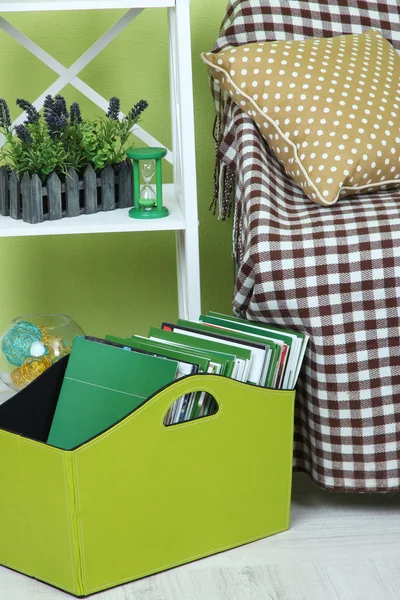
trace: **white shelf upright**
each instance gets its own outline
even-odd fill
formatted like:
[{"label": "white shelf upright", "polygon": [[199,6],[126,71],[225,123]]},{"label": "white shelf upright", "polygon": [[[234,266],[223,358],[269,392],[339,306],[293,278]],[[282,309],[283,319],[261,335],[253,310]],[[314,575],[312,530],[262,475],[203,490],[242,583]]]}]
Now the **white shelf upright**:
[{"label": "white shelf upright", "polygon": [[[168,12],[168,24],[170,55],[170,70],[172,149],[168,151],[166,158],[173,166],[174,184],[164,186],[165,205],[170,209],[170,216],[149,223],[129,218],[127,209],[63,219],[34,225],[14,220],[9,217],[0,217],[0,237],[77,234],[172,230],[176,231],[178,299],[179,317],[196,320],[201,312],[198,222],[194,124],[189,0],[29,0],[21,1],[0,0],[0,28],[58,75],[57,79],[32,103],[40,111],[47,94],[56,95],[69,83],[106,112],[109,101],[79,78],[79,73],[146,8],[166,8]],[[6,14],[20,12],[87,10],[117,9],[127,9],[126,13],[80,57],[68,69],[36,43],[7,21]],[[146,145],[161,146],[160,142],[137,124],[132,130]],[[24,121],[24,113],[15,120],[14,125]],[[5,142],[0,137],[0,146]]]}]

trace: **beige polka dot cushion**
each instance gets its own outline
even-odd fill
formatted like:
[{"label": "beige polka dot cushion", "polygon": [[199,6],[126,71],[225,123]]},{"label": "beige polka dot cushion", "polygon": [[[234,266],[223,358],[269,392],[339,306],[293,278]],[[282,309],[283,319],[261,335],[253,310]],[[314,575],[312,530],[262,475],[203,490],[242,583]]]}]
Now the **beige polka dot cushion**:
[{"label": "beige polka dot cushion", "polygon": [[253,43],[215,53],[206,53],[202,55],[214,78],[218,79],[221,87],[255,120],[262,134],[287,171],[310,198],[318,203],[326,205],[335,203],[339,197],[393,186],[400,184],[400,58],[394,49],[377,31],[371,30],[361,35],[343,35],[331,38],[311,39],[302,41]]}]

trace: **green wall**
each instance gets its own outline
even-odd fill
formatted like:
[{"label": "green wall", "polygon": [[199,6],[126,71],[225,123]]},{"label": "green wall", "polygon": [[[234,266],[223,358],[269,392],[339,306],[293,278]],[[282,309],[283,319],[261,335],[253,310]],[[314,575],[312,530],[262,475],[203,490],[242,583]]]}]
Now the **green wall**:
[{"label": "green wall", "polygon": [[[146,333],[149,325],[177,317],[177,304],[174,232],[145,234],[110,234],[79,236],[59,236],[0,239],[0,332],[16,316],[30,312],[61,312],[72,315],[86,332],[97,335],[113,332],[117,334]],[[231,254],[231,223],[220,223],[208,210],[212,197],[214,148],[212,133],[214,114],[206,69],[199,57],[202,50],[210,50],[216,38],[227,0],[191,0],[198,192],[200,224],[202,310],[230,311],[233,282],[233,270]],[[141,124],[165,145],[171,147],[171,132],[169,120],[168,52],[165,10],[146,10],[79,76],[106,98],[116,95],[121,98],[122,109],[126,111],[141,98],[147,99],[150,105]],[[122,11],[96,11],[94,12],[42,13],[4,15],[7,19],[66,66],[70,66],[84,51],[122,15]],[[57,78],[54,73],[0,30],[0,97],[5,97],[12,107],[17,96],[33,100]],[[63,90],[69,101],[77,100],[81,102],[86,115],[94,115],[98,110],[70,86]],[[167,168],[165,178],[171,176]]]}]

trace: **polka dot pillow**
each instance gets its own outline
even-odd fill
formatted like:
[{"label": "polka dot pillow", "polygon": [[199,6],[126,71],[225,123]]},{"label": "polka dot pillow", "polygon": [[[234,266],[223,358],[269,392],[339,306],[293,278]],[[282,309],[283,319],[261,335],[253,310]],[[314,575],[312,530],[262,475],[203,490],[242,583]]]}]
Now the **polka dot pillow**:
[{"label": "polka dot pillow", "polygon": [[365,192],[400,185],[400,58],[392,46],[377,31],[371,30],[363,34],[338,36],[330,38],[254,43],[227,49],[218,53],[206,53],[201,56],[222,89],[253,118],[267,142],[288,173],[312,200],[323,205],[333,204],[340,197],[361,191]]}]

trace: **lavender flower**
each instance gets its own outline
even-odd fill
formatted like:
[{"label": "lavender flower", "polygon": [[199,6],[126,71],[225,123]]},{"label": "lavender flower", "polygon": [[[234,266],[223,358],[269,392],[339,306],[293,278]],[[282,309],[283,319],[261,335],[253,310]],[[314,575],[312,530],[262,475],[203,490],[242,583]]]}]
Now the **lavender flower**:
[{"label": "lavender flower", "polygon": [[44,118],[50,135],[52,138],[52,134],[54,131],[54,119],[55,115],[54,111],[54,107],[52,106],[53,107],[47,109],[44,114]]},{"label": "lavender flower", "polygon": [[50,110],[52,110],[54,105],[54,100],[53,98],[50,94],[46,96],[44,101],[43,108],[44,116]]},{"label": "lavender flower", "polygon": [[33,124],[39,121],[40,117],[39,113],[33,105],[32,105],[27,112],[27,120],[26,122],[30,124]]},{"label": "lavender flower", "polygon": [[11,121],[9,109],[7,102],[2,98],[0,98],[0,126],[6,129],[8,129],[11,125]]},{"label": "lavender flower", "polygon": [[33,105],[28,101],[20,98],[16,100],[16,104],[24,111],[26,111]]},{"label": "lavender flower", "polygon": [[59,137],[62,132],[65,131],[68,121],[69,114],[67,108],[65,99],[62,95],[57,95],[53,98],[49,95],[45,97],[44,108],[44,117],[50,137],[55,138]]},{"label": "lavender flower", "polygon": [[120,100],[116,97],[112,97],[110,100],[108,109],[107,116],[110,120],[118,120],[119,116],[120,108]]},{"label": "lavender flower", "polygon": [[70,109],[70,120],[72,125],[78,125],[82,123],[82,119],[81,110],[79,104],[75,102],[71,104]]},{"label": "lavender flower", "polygon": [[62,131],[66,128],[68,120],[66,116],[66,115],[63,114],[59,116],[55,116],[54,121],[55,124],[58,130],[58,131]]},{"label": "lavender flower", "polygon": [[54,138],[59,137],[62,132],[65,131],[67,124],[68,120],[65,114],[57,114],[56,109],[56,102],[52,109],[48,110],[45,115],[45,119],[50,137]]},{"label": "lavender flower", "polygon": [[22,110],[26,112],[27,116],[27,123],[32,124],[36,123],[40,118],[39,112],[37,110],[29,101],[22,99],[18,99],[17,98],[16,103]]},{"label": "lavender flower", "polygon": [[29,131],[25,125],[17,125],[15,128],[15,132],[16,134],[23,144],[28,145],[30,145],[33,141]]},{"label": "lavender flower", "polygon": [[144,100],[140,100],[139,102],[135,104],[133,108],[129,111],[128,116],[129,118],[133,120],[137,120],[144,111],[148,106],[148,102]]},{"label": "lavender flower", "polygon": [[66,101],[64,97],[60,95],[56,95],[54,99],[55,100],[54,107],[55,112],[59,115],[64,115],[68,120],[69,114],[67,108]]}]

